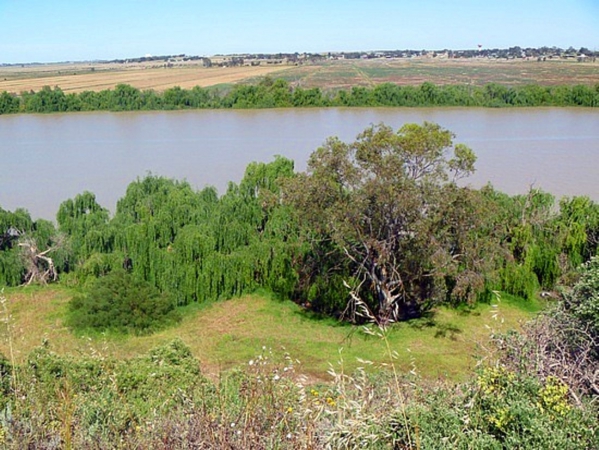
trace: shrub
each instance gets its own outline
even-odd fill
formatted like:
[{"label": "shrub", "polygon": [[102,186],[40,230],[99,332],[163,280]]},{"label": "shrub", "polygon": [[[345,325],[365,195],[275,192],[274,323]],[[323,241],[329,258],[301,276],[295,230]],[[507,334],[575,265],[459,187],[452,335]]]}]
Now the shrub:
[{"label": "shrub", "polygon": [[[549,377],[543,382],[536,378],[525,374],[519,374],[500,366],[482,369],[473,382],[467,383],[454,390],[444,387],[420,391],[420,401],[410,404],[406,411],[413,433],[418,436],[418,447],[424,449],[509,449],[514,448],[539,449],[579,449],[596,448],[599,443],[595,430],[595,411],[588,405],[574,407],[566,384],[554,377]],[[395,444],[404,443],[403,431],[400,427],[395,437]]]},{"label": "shrub", "polygon": [[70,303],[70,315],[67,322],[72,328],[81,330],[92,329],[100,331],[111,330],[127,333],[146,334],[168,325],[180,321],[180,314],[176,311],[174,301],[165,293],[161,293],[149,283],[139,279],[123,271],[119,271],[111,273],[92,282],[85,293],[74,297]]},{"label": "shrub", "polygon": [[567,383],[571,389],[570,393],[580,404],[579,396],[599,397],[599,387],[596,376],[599,372],[599,258],[595,257],[581,267],[581,277],[571,290],[565,292],[562,299],[546,311],[524,326],[520,333],[513,332],[494,337],[501,351],[499,355],[502,363],[516,372],[536,375],[541,381],[554,377]]},{"label": "shrub", "polygon": [[566,296],[566,306],[569,307],[573,315],[582,321],[583,323],[595,337],[599,337],[599,257],[594,257],[581,267],[581,276],[579,280],[575,285],[570,294]]},{"label": "shrub", "polygon": [[132,359],[120,360],[94,352],[90,355],[66,356],[57,354],[45,345],[34,350],[28,357],[26,363],[17,367],[19,384],[6,395],[7,406],[0,413],[0,448],[87,449],[122,448],[216,449],[280,449],[315,448],[304,431],[302,419],[292,412],[297,405],[298,390],[294,381],[294,362],[286,354],[284,361],[266,350],[244,368],[223,372],[217,381],[211,381],[201,374],[199,362],[181,340],[177,339]]}]

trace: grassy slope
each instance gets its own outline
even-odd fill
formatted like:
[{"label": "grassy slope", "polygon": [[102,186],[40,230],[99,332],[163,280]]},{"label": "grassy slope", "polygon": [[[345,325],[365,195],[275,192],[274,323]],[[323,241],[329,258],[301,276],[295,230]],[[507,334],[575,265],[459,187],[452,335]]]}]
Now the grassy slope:
[{"label": "grassy slope", "polygon": [[[207,305],[194,305],[185,309],[183,322],[178,326],[150,336],[140,337],[105,336],[76,337],[61,324],[71,291],[57,288],[29,288],[24,290],[8,290],[4,295],[8,299],[2,319],[8,318],[9,330],[3,322],[0,334],[0,351],[9,357],[11,343],[15,359],[22,361],[32,349],[46,339],[50,342],[51,348],[59,353],[79,354],[95,351],[119,357],[131,357],[176,337],[182,338],[200,361],[205,372],[214,374],[222,369],[245,363],[262,352],[264,347],[282,356],[285,349],[293,358],[301,361],[301,372],[316,379],[325,379],[328,368],[343,358],[345,370],[351,370],[359,366],[358,357],[380,363],[390,362],[381,338],[363,333],[360,328],[338,323],[334,320],[312,318],[293,303],[274,300],[264,296],[254,295]],[[471,310],[438,309],[431,318],[399,324],[390,331],[389,340],[392,348],[399,354],[398,365],[401,370],[408,371],[415,367],[419,374],[428,378],[446,377],[457,379],[464,377],[475,365],[478,357],[488,356],[487,345],[491,330],[502,331],[517,327],[538,309],[538,305],[524,305],[512,299],[504,298],[497,306],[481,305]]]}]

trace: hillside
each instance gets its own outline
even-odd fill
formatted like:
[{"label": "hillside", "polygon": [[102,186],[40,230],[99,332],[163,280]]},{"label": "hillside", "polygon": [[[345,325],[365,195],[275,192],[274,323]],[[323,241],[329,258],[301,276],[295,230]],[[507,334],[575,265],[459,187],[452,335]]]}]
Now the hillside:
[{"label": "hillside", "polygon": [[[10,289],[5,292],[7,302],[1,331],[0,352],[9,355],[12,346],[16,361],[23,361],[34,348],[47,341],[51,349],[60,354],[78,355],[98,352],[107,356],[126,358],[138,356],[177,337],[190,347],[195,357],[199,359],[203,372],[215,375],[224,369],[244,365],[267,348],[280,357],[287,351],[292,358],[300,361],[300,372],[320,380],[328,380],[327,372],[331,364],[336,366],[341,356],[347,370],[352,371],[360,365],[358,358],[373,361],[376,365],[388,362],[385,346],[378,337],[365,334],[360,328],[311,315],[293,303],[275,300],[265,295],[252,295],[221,302],[188,306],[181,324],[149,336],[129,337],[114,335],[74,336],[62,323],[72,291],[62,288],[44,288]],[[495,305],[480,304],[474,309],[437,309],[429,317],[394,326],[390,331],[389,339],[393,350],[399,353],[398,367],[406,373],[414,369],[425,378],[445,377],[455,380],[466,378],[477,363],[477,357],[488,356],[489,338],[492,331],[505,331],[518,328],[521,322],[528,320],[541,306],[532,303],[506,297]]]}]

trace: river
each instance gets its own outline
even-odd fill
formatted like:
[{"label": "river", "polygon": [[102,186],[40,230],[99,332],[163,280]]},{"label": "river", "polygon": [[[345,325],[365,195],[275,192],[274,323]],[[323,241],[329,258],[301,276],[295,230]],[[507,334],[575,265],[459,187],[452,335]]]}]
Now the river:
[{"label": "river", "polygon": [[352,142],[356,135],[371,124],[383,122],[395,128],[405,123],[429,121],[436,122],[456,134],[455,142],[468,144],[478,156],[477,171],[467,182],[478,188],[490,181],[496,188],[511,194],[524,193],[532,186],[539,187],[558,196],[587,195],[599,202],[599,109],[551,108],[512,109],[450,108],[358,108],[346,109],[220,110],[119,113],[92,113],[0,116],[0,208],[11,210],[20,207],[28,209],[34,218],[53,219],[61,202],[87,190],[95,193],[99,202],[112,211],[130,182],[149,173],[187,180],[197,189],[213,184],[223,193],[229,181],[239,182],[248,163],[254,161],[269,162],[276,154],[295,159],[297,170],[304,170],[309,155],[331,135]]}]

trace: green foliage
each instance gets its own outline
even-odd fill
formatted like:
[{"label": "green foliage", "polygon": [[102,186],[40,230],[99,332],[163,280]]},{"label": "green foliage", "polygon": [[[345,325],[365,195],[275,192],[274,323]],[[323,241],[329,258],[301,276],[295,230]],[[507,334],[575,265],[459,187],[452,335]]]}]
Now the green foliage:
[{"label": "green foliage", "polygon": [[560,212],[558,220],[558,225],[562,239],[562,246],[570,261],[572,267],[576,268],[581,264],[597,254],[597,250],[599,243],[599,205],[591,200],[587,197],[575,197],[571,198],[563,198],[560,202]]},{"label": "green foliage", "polygon": [[513,263],[507,263],[505,267],[500,270],[500,285],[501,289],[513,295],[529,300],[534,298],[539,287],[538,281],[534,273],[527,267]]},{"label": "green foliage", "polygon": [[369,374],[362,369],[350,375],[332,371],[334,382],[318,390],[312,389],[307,396],[313,397],[310,406],[316,417],[328,417],[328,424],[320,427],[324,448],[367,448],[384,449],[388,448],[425,449],[511,449],[516,448],[557,450],[563,448],[585,449],[598,447],[599,437],[596,433],[596,405],[587,403],[575,404],[565,383],[554,377],[541,381],[527,374],[519,374],[499,366],[483,368],[469,381],[459,385],[433,384],[412,378],[396,378],[384,372]]},{"label": "green foliage", "polygon": [[484,86],[460,85],[436,85],[428,81],[419,86],[401,86],[390,83],[384,83],[371,87],[354,86],[347,90],[338,90],[334,92],[323,92],[317,87],[308,89],[293,87],[285,80],[266,77],[253,84],[239,84],[225,92],[205,89],[197,86],[189,90],[177,86],[160,93],[153,91],[142,91],[127,84],[119,84],[112,89],[95,92],[88,91],[65,95],[59,87],[44,87],[38,92],[24,92],[17,96],[6,92],[0,93],[0,114],[23,112],[37,113],[108,110],[113,111],[164,110],[199,108],[268,108],[341,106],[356,107],[379,107],[468,106],[499,107],[566,106],[599,107],[599,89],[595,86],[580,85],[544,86],[535,85],[507,86],[491,83]]},{"label": "green foliage", "polygon": [[[231,297],[250,292],[261,286],[288,297],[295,289],[296,277],[292,262],[292,251],[294,227],[287,209],[280,204],[279,179],[293,175],[293,161],[278,156],[272,163],[253,163],[248,166],[244,177],[238,186],[231,183],[226,194],[219,199],[214,188],[207,188],[199,192],[194,191],[189,184],[151,175],[130,184],[124,197],[118,202],[115,217],[107,223],[105,210],[95,206],[95,199],[89,194],[76,198],[87,212],[81,215],[73,202],[64,202],[59,215],[60,222],[74,242],[80,243],[79,252],[88,254],[78,271],[82,276],[106,274],[124,264],[133,274],[157,287],[160,291],[172,293],[179,305]],[[85,244],[96,230],[99,246]]]},{"label": "green foliage", "polygon": [[[510,448],[543,449],[558,449],[562,448],[583,449],[596,447],[599,442],[591,412],[584,411],[589,407],[577,408],[572,405],[568,392],[568,386],[554,378],[549,378],[543,383],[527,375],[519,375],[500,367],[492,367],[481,370],[474,383],[463,386],[461,392],[452,393],[445,389],[429,390],[422,398],[422,402],[409,406],[407,413],[411,425],[420,437],[420,449],[505,449]],[[399,442],[405,441],[399,428],[397,435]]]},{"label": "green foliage", "polygon": [[505,251],[498,278],[494,282],[495,288],[527,298],[532,298],[538,289],[554,290],[559,282],[571,285],[575,268],[595,254],[599,235],[599,206],[586,197],[565,198],[560,201],[558,209],[553,196],[534,188],[526,195],[518,195],[511,197],[494,191],[488,186],[480,191],[494,206],[489,213],[495,225],[494,232]]},{"label": "green foliage", "polygon": [[68,110],[68,106],[66,97],[62,90],[57,86],[53,89],[48,86],[44,86],[41,90],[36,93],[23,94],[22,99],[24,105],[23,107],[26,112],[40,113],[59,112],[64,112]]},{"label": "green foliage", "polygon": [[0,416],[0,447],[11,448],[113,448],[116,443],[125,448],[279,448],[294,449],[315,442],[300,429],[305,422],[287,411],[297,400],[298,390],[292,378],[295,366],[287,355],[282,362],[266,351],[256,357],[245,369],[225,372],[217,382],[210,381],[201,374],[198,361],[183,342],[177,339],[130,360],[118,360],[95,353],[75,358],[56,354],[45,345],[30,353],[26,363],[17,367],[19,384],[11,387],[3,398],[6,402]]},{"label": "green foliage", "polygon": [[19,98],[15,95],[10,94],[5,91],[0,94],[0,114],[8,114],[15,113],[19,112],[20,102]]},{"label": "green foliage", "polygon": [[165,326],[173,324],[181,319],[175,308],[175,304],[170,296],[161,293],[150,284],[122,271],[115,271],[94,281],[87,289],[86,293],[74,297],[69,304],[69,314],[68,324],[75,329],[80,330],[92,329],[101,331],[110,330],[143,334],[149,333]]},{"label": "green foliage", "polygon": [[[31,264],[35,264],[34,260],[28,258],[28,251],[18,245],[24,243],[33,244],[39,252],[49,251],[57,241],[60,241],[60,237],[55,228],[53,223],[42,219],[33,221],[27,211],[19,208],[13,212],[7,211],[0,208],[0,286],[16,286],[24,282]],[[53,258],[56,269],[62,270],[68,265],[68,250],[59,245],[48,255]]]},{"label": "green foliage", "polygon": [[86,191],[72,199],[66,200],[61,204],[57,213],[57,219],[59,230],[69,236],[69,242],[74,265],[81,264],[97,252],[109,252],[113,248],[112,236],[108,227],[109,216],[108,211],[97,203],[94,194]]},{"label": "green foliage", "polygon": [[15,415],[15,425],[20,421],[26,421],[28,413],[35,416],[27,430],[13,428],[12,439],[24,438],[20,434],[29,434],[28,439],[44,439],[35,428],[46,429],[46,433],[57,432],[64,442],[67,437],[65,427],[86,430],[79,438],[84,439],[79,448],[89,448],[103,438],[106,444],[116,442],[119,438],[137,429],[146,421],[172,410],[186,400],[195,391],[202,391],[207,382],[200,373],[198,361],[192,356],[189,348],[178,339],[154,349],[147,354],[130,360],[120,361],[98,355],[75,358],[59,355],[49,350],[46,346],[38,348],[30,354],[25,365],[18,368],[19,381],[27,386],[22,401],[15,391],[8,398],[20,415]]},{"label": "green foliage", "polygon": [[[313,303],[328,311],[333,304],[338,304],[339,293],[323,294],[322,289],[340,290],[342,280],[355,280],[352,288],[379,320],[399,320],[418,315],[446,297],[446,288],[455,289],[456,296],[465,299],[474,298],[483,288],[483,268],[475,262],[484,260],[480,256],[481,247],[473,223],[478,224],[477,196],[455,185],[454,180],[472,171],[475,158],[471,150],[464,146],[453,146],[452,133],[426,121],[423,125],[407,124],[396,132],[383,125],[365,130],[353,144],[347,144],[333,138],[311,155],[307,174],[302,174],[290,182],[287,195],[302,224],[305,238],[312,250],[304,260],[304,272],[308,279],[308,297]],[[445,275],[453,280],[447,284]]]},{"label": "green foliage", "polygon": [[582,266],[580,270],[581,271],[580,278],[571,291],[566,297],[567,305],[573,315],[581,320],[582,324],[588,328],[590,333],[599,339],[599,256],[595,256]]},{"label": "green foliage", "polygon": [[39,449],[52,443],[53,448],[108,448],[117,442],[124,447],[169,448],[344,448],[499,449],[595,449],[599,443],[596,427],[597,406],[583,401],[575,404],[568,385],[554,376],[542,380],[498,366],[482,368],[471,380],[459,385],[428,383],[417,378],[397,378],[385,371],[348,373],[331,371],[332,382],[309,385],[298,381],[297,364],[287,353],[281,358],[266,349],[240,367],[222,372],[215,382],[202,376],[198,362],[184,343],[178,339],[129,360],[116,360],[97,353],[77,357],[59,356],[45,345],[29,354],[26,363],[15,367],[18,383],[11,383],[4,394],[5,407],[0,418],[0,444],[9,448],[23,448],[27,444]]}]

